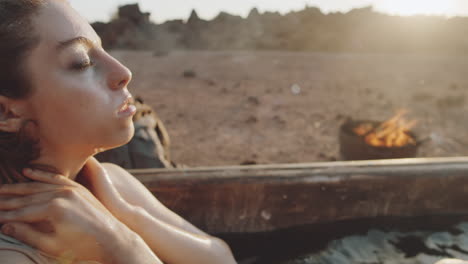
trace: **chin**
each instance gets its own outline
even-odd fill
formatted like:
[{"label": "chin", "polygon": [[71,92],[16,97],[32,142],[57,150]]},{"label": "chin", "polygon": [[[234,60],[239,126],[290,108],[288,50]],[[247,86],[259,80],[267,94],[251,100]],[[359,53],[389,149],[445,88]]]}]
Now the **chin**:
[{"label": "chin", "polygon": [[107,137],[103,143],[107,143],[100,149],[107,150],[119,147],[124,145],[128,143],[133,137],[134,133],[134,129],[133,122],[131,122],[128,126],[124,128],[120,128],[119,131],[113,132],[109,134],[112,136]]},{"label": "chin", "polygon": [[135,130],[134,127],[133,122],[130,122],[129,126],[124,130],[120,136],[121,142],[117,145],[119,146],[127,144],[133,137],[134,135]]}]

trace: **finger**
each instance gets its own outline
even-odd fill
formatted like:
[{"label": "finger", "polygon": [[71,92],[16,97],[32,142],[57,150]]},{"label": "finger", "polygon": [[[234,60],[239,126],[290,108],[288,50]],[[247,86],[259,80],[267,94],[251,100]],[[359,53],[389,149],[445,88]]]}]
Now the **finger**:
[{"label": "finger", "polygon": [[89,159],[84,168],[85,172],[89,175],[88,178],[91,182],[94,189],[101,190],[96,193],[97,198],[105,204],[110,205],[118,203],[119,204],[123,203],[123,198],[115,187],[115,186],[110,177],[107,170],[93,157]]},{"label": "finger", "polygon": [[99,177],[100,174],[105,173],[106,173],[106,170],[104,168],[96,158],[92,157],[88,159],[83,168],[85,171],[88,179],[93,181],[96,176]]},{"label": "finger", "polygon": [[49,191],[51,192],[44,192],[36,194],[27,195],[23,196],[7,197],[0,198],[0,210],[10,210],[22,208],[31,205],[47,202],[56,197],[59,195],[59,192],[53,191]]},{"label": "finger", "polygon": [[[85,165],[84,169],[88,176],[88,178],[91,182],[93,187],[102,191],[106,194],[106,197],[121,197],[110,178],[107,170],[93,157],[88,160],[88,161]],[[103,194],[100,192],[101,196]]]},{"label": "finger", "polygon": [[31,225],[19,222],[12,222],[4,225],[1,229],[2,233],[6,235],[14,238],[30,246],[38,249],[45,252],[56,252],[58,248],[52,236],[46,233],[41,232],[37,230],[33,227]]},{"label": "finger", "polygon": [[28,178],[39,182],[43,182],[51,184],[59,185],[63,185],[74,186],[75,182],[62,175],[55,173],[48,172],[40,170],[27,168],[23,170],[23,174]]},{"label": "finger", "polygon": [[57,185],[52,184],[37,182],[30,182],[28,183],[5,184],[0,186],[0,195],[25,195],[46,192],[58,189],[60,187]]},{"label": "finger", "polygon": [[47,221],[49,216],[53,212],[49,212],[50,206],[49,204],[42,204],[32,205],[14,210],[0,212],[0,223],[17,222],[24,222],[29,223],[41,221]]}]

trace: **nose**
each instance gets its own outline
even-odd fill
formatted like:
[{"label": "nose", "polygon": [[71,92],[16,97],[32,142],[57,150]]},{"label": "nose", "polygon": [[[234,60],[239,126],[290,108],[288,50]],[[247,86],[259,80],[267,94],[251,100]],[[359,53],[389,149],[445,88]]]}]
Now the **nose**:
[{"label": "nose", "polygon": [[111,56],[110,61],[110,69],[108,73],[108,85],[111,89],[115,89],[116,90],[125,88],[131,80],[132,78],[132,73],[130,70],[117,60]]}]

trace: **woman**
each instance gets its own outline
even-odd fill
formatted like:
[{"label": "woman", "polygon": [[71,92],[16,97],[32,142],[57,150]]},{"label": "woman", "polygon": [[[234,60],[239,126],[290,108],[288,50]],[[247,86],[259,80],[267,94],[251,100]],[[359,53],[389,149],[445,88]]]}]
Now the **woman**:
[{"label": "woman", "polygon": [[136,263],[235,263],[230,250],[224,242],[202,232],[169,210],[156,200],[144,186],[120,167],[110,164],[99,164],[92,156],[100,151],[124,144],[133,136],[132,116],[135,112],[135,107],[129,104],[130,96],[127,86],[131,79],[131,72],[103,50],[99,38],[87,22],[81,17],[64,0],[0,0],[0,178],[4,184],[0,188],[0,221],[2,234],[0,238],[0,259],[2,264],[17,263]]}]

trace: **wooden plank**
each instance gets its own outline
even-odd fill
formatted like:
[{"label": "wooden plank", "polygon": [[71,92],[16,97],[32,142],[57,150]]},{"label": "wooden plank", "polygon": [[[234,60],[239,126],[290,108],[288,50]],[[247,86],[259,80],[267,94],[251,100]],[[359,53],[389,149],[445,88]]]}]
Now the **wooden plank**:
[{"label": "wooden plank", "polygon": [[130,171],[144,184],[167,206],[197,226],[211,233],[234,233],[271,231],[304,225],[374,217],[415,217],[429,215],[468,215],[468,208],[465,201],[468,196],[468,157],[452,158],[409,159],[391,160],[338,162],[299,164],[216,167],[163,170],[159,169]]}]

